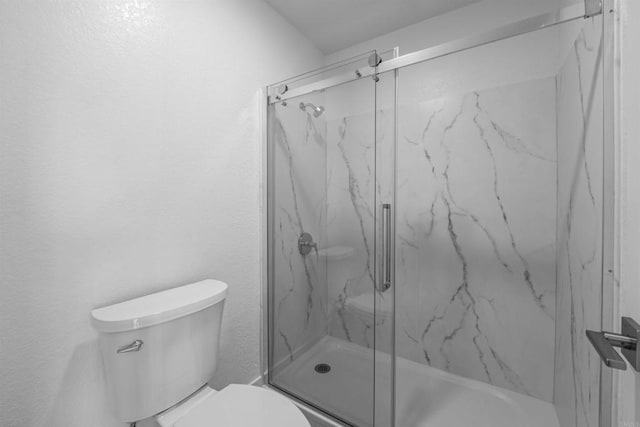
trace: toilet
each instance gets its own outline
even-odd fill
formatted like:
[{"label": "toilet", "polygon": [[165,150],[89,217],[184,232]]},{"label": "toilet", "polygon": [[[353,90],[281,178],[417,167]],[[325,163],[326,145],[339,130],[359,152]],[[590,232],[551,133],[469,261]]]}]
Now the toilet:
[{"label": "toilet", "polygon": [[225,283],[215,280],[204,280],[91,311],[92,325],[99,333],[99,344],[103,361],[108,394],[117,416],[121,421],[131,423],[153,416],[161,427],[310,427],[303,414],[291,401],[271,390],[255,386],[234,384],[217,391],[207,385],[216,370],[223,309],[228,287]]}]

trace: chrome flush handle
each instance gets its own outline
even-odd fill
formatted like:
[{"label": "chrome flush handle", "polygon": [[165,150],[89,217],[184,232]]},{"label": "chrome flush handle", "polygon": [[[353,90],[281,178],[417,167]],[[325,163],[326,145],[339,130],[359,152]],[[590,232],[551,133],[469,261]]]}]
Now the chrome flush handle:
[{"label": "chrome flush handle", "polygon": [[123,346],[118,348],[116,352],[118,354],[125,353],[136,352],[141,350],[144,344],[142,340],[136,340],[130,344]]}]

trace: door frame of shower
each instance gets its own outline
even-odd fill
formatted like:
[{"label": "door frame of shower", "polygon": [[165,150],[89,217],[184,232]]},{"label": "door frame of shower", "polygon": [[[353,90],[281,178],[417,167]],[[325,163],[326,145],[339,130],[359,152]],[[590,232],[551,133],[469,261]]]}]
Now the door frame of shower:
[{"label": "door frame of shower", "polygon": [[[260,139],[260,154],[261,162],[260,185],[260,256],[261,284],[260,289],[261,293],[260,300],[261,317],[260,338],[260,369],[261,375],[252,381],[252,385],[261,386],[277,392],[290,399],[307,417],[312,419],[316,422],[328,427],[355,427],[336,418],[307,402],[269,383],[269,340],[270,316],[267,309],[270,300],[269,287],[269,266],[272,261],[270,257],[269,244],[270,226],[268,213],[273,210],[269,206],[269,193],[271,186],[269,172],[270,151],[268,145],[268,129],[269,87],[259,89],[257,96],[258,102],[257,111]],[[383,54],[391,53],[395,59],[399,54],[399,48],[397,47]],[[395,401],[395,386],[391,393],[391,399]],[[395,372],[395,358],[392,358],[393,368]],[[397,74],[394,82],[397,86]],[[328,69],[334,66],[329,64]],[[324,68],[317,72],[322,72]]]},{"label": "door frame of shower", "polygon": [[[594,1],[600,6],[595,9],[593,0],[584,0],[584,5],[578,3],[550,12],[523,19],[477,35],[456,40],[399,56],[383,62],[376,66],[366,66],[324,79],[294,88],[289,88],[286,81],[268,86],[267,91],[268,104],[274,104],[296,97],[324,90],[331,87],[394,70],[439,58],[495,42],[581,19],[586,19],[603,14],[603,3],[599,0]],[[312,73],[313,74],[321,74],[327,69],[336,68],[333,64]]]},{"label": "door frame of shower", "polygon": [[268,166],[270,150],[268,148],[268,87],[259,89],[257,96],[258,100],[258,114],[260,141],[261,172],[260,177],[260,238],[260,266],[261,274],[260,289],[261,293],[260,300],[261,323],[260,332],[260,369],[261,375],[252,381],[251,384],[264,387],[272,390],[287,397],[309,418],[328,427],[353,427],[348,424],[343,423],[325,414],[316,408],[290,394],[283,391],[269,383],[269,333],[270,321],[268,309],[269,303],[269,274],[270,254],[268,244],[268,239],[270,231],[269,227],[268,208],[269,200],[268,196],[270,179],[268,175]]},{"label": "door frame of shower", "polygon": [[[617,191],[620,187],[620,150],[619,119],[620,85],[619,67],[616,63],[616,58],[619,58],[620,37],[617,16],[619,9],[619,0],[602,0],[603,18],[602,22],[603,52],[602,62],[603,86],[603,198],[602,242],[601,321],[603,330],[617,330],[616,319],[620,319],[619,306],[619,245],[620,241],[619,226],[620,201]],[[617,372],[600,364],[600,427],[608,427],[617,425],[618,408],[617,393]]]},{"label": "door frame of shower", "polygon": [[[601,315],[603,329],[614,330],[614,320],[618,318],[618,295],[617,284],[618,260],[617,209],[618,199],[613,190],[620,178],[616,172],[619,159],[617,124],[619,78],[617,67],[614,63],[619,37],[615,30],[617,26],[614,16],[619,0],[585,0],[583,9],[578,4],[509,24],[474,37],[464,38],[400,56],[396,47],[394,58],[386,61],[375,67],[364,67],[339,75],[324,79],[280,93],[281,83],[261,88],[258,93],[258,113],[260,140],[261,171],[260,176],[260,248],[261,292],[260,365],[261,375],[251,383],[284,393],[269,384],[269,298],[269,268],[271,254],[268,247],[270,231],[269,220],[269,199],[268,194],[270,190],[268,132],[268,111],[269,105],[299,96],[389,71],[396,71],[402,68],[494,42],[577,20],[603,15],[603,43],[613,51],[603,56],[603,142],[603,169],[604,181],[602,233],[603,237]],[[610,427],[615,424],[617,415],[616,397],[613,392],[617,383],[617,375],[600,365],[600,398],[599,405],[600,427]],[[341,427],[350,426],[331,417],[315,407],[286,393],[288,397],[309,417],[330,427]],[[334,68],[336,64],[331,64],[304,76],[319,74]]]}]

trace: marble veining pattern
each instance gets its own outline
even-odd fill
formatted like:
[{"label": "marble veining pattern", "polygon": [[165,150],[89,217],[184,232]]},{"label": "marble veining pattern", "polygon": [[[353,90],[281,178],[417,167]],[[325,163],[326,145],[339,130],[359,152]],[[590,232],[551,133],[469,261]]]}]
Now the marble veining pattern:
[{"label": "marble veining pattern", "polygon": [[326,217],[324,190],[325,165],[323,161],[324,144],[326,130],[323,121],[314,119],[311,115],[298,109],[277,105],[272,108],[269,125],[270,141],[273,146],[273,163],[274,187],[273,196],[274,259],[273,276],[274,280],[273,299],[275,305],[273,339],[273,360],[280,364],[293,361],[300,349],[309,346],[326,333],[328,326],[326,303],[325,272],[323,261],[313,252],[304,258],[299,254],[297,244],[301,232],[309,232],[320,245],[323,241]]},{"label": "marble veining pattern", "polygon": [[[548,400],[552,400],[555,299],[555,218],[556,178],[554,78],[426,101],[416,105],[401,105],[398,156],[397,254],[396,258],[398,355],[465,376],[475,378]],[[371,269],[354,266],[371,265],[371,250],[365,237],[373,235],[373,153],[366,131],[372,116],[349,116],[328,125],[329,208],[328,223],[342,243],[356,248],[356,255],[336,292],[329,292],[330,334],[367,346],[372,345],[374,319],[348,307],[348,299],[373,289]],[[378,348],[388,350],[390,344],[383,338],[390,336],[385,316],[378,316]],[[377,139],[381,147],[392,132],[383,133],[379,125]],[[378,111],[377,120],[385,120],[385,111]],[[327,273],[331,283],[332,265],[330,261]]]},{"label": "marble veining pattern", "polygon": [[376,190],[374,170],[375,159],[374,145],[373,116],[373,112],[337,118],[327,122],[328,134],[327,160],[330,171],[328,183],[328,245],[354,248],[354,254],[349,259],[329,261],[327,274],[329,293],[330,315],[330,330],[332,335],[369,347],[373,346],[373,325],[354,316],[347,306],[348,300],[352,296],[372,292],[375,278],[375,260],[374,249],[375,231],[374,194]]},{"label": "marble veining pattern", "polygon": [[554,88],[553,79],[543,79],[504,87],[428,100],[415,105],[403,105],[400,127],[398,187],[397,262],[398,354],[460,375],[474,378],[550,401],[552,397],[555,300],[555,147]]},{"label": "marble veining pattern", "polygon": [[556,328],[556,371],[554,401],[562,427],[586,427],[599,425],[599,378],[600,360],[585,336],[585,329],[600,330],[601,320],[600,306],[602,270],[602,149],[602,78],[601,74],[602,46],[599,19],[586,21],[557,77],[559,186],[558,192],[558,313]]}]

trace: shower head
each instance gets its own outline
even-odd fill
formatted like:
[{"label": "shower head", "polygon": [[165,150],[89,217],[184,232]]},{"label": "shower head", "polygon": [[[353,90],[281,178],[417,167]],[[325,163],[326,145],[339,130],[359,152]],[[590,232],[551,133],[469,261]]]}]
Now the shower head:
[{"label": "shower head", "polygon": [[317,118],[322,115],[325,110],[324,107],[320,106],[315,106],[314,104],[310,103],[306,104],[302,102],[299,104],[299,108],[304,111],[305,111],[307,107],[311,107],[313,111],[313,115],[316,119]]}]

